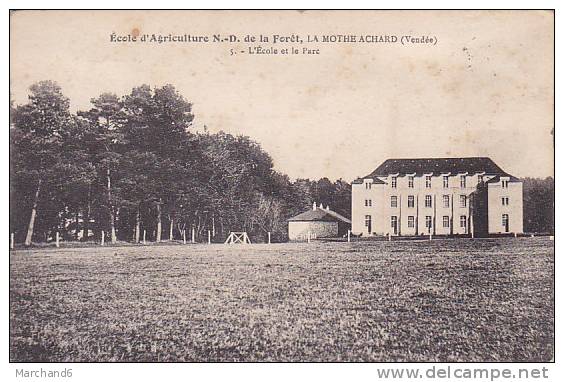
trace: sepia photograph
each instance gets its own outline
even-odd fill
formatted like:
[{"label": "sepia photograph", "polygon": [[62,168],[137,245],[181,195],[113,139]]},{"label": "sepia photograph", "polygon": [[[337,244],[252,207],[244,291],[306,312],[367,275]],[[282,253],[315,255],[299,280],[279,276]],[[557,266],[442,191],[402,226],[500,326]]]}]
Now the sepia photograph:
[{"label": "sepia photograph", "polygon": [[[10,10],[9,75],[9,233],[9,340],[9,363],[229,363],[233,362],[510,363],[551,363],[555,357],[555,10]],[[15,372],[18,379],[36,377],[29,367]],[[65,377],[59,369],[44,378]],[[380,369],[376,379],[393,378]],[[462,372],[457,378],[478,378]]]}]

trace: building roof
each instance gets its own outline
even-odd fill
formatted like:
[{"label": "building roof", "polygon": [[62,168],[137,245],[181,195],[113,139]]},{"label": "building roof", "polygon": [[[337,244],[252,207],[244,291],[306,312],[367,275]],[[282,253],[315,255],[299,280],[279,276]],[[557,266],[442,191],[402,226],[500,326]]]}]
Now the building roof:
[{"label": "building roof", "polygon": [[[363,179],[368,178],[370,178],[370,176],[365,176],[367,177],[355,179],[352,183],[355,184],[361,184],[363,183]],[[377,178],[373,178],[373,184],[385,184],[387,183]]]},{"label": "building roof", "polygon": [[461,173],[468,173],[468,175],[472,175],[483,172],[487,175],[511,176],[504,171],[488,157],[468,157],[464,158],[428,158],[406,159],[387,159],[370,174],[363,178],[374,178],[378,176],[387,176],[391,174],[397,174],[401,176],[408,174],[414,174],[418,176],[431,173],[435,176],[446,173],[456,174]]},{"label": "building roof", "polygon": [[288,221],[322,221],[331,222],[340,221],[348,224],[352,224],[350,220],[337,213],[336,212],[318,207],[319,208],[309,210],[299,214],[293,217],[288,219]]},{"label": "building roof", "polygon": [[[498,183],[500,180],[500,175],[497,175],[487,181],[486,184],[493,183]],[[509,177],[509,182],[520,182],[520,180],[519,179],[515,177],[510,175],[505,175]],[[503,176],[502,174],[501,176]]]}]

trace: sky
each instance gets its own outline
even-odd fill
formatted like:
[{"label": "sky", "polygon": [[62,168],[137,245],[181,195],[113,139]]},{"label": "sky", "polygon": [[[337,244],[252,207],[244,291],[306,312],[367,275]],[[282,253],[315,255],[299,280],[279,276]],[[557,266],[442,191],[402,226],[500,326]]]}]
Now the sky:
[{"label": "sky", "polygon": [[[349,181],[369,173],[387,158],[489,156],[506,171],[516,176],[554,176],[552,135],[554,99],[553,14],[547,11],[121,11],[19,11],[11,14],[10,37],[10,68],[11,96],[17,105],[27,102],[28,89],[35,81],[55,80],[70,99],[72,110],[89,109],[90,99],[104,92],[126,95],[135,86],[173,84],[186,99],[192,102],[196,128],[246,135],[257,141],[272,156],[275,168],[293,178],[342,178]],[[374,36],[430,36],[437,44],[365,43],[272,43],[272,35],[301,37],[337,35]],[[112,32],[120,36],[148,34],[205,36],[234,34],[242,41],[233,43],[169,43],[111,42]],[[253,55],[240,52],[259,45],[265,48],[298,49],[300,54]],[[245,42],[244,35],[271,37],[269,43]],[[303,48],[319,49],[319,54],[301,54]]]}]

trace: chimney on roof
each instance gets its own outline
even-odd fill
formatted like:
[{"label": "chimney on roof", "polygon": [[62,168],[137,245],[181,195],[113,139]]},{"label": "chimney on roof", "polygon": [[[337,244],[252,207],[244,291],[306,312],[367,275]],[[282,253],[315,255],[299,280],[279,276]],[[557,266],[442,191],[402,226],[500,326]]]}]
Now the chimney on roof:
[{"label": "chimney on roof", "polygon": [[317,205],[315,201],[313,203],[313,208],[311,208],[315,211],[317,209]]}]

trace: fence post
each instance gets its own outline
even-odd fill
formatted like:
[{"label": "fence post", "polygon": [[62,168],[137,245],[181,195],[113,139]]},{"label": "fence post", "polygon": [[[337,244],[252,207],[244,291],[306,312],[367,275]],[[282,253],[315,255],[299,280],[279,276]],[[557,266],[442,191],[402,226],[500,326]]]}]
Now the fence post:
[{"label": "fence post", "polygon": [[187,231],[183,230],[183,244],[186,244],[186,232]]},{"label": "fence post", "polygon": [[268,232],[268,244],[271,244],[271,232]]},{"label": "fence post", "polygon": [[101,231],[101,246],[104,246],[105,240],[105,232],[103,231]]},{"label": "fence post", "polygon": [[13,249],[14,249],[14,233],[11,233],[10,236],[10,248]]},{"label": "fence post", "polygon": [[208,244],[211,244],[211,232],[212,231],[208,230]]},{"label": "fence post", "polygon": [[308,231],[307,242],[310,243],[311,241],[311,233],[312,232]]},{"label": "fence post", "polygon": [[191,241],[194,245],[195,241],[195,230],[193,226],[192,229]]},{"label": "fence post", "polygon": [[146,230],[144,230],[143,233],[143,243],[145,246],[146,242]]},{"label": "fence post", "polygon": [[391,233],[388,233],[388,241],[391,241],[392,240],[391,235]]},{"label": "fence post", "polygon": [[347,233],[347,242],[350,242],[350,238],[351,230],[349,229]]},{"label": "fence post", "polygon": [[59,246],[59,233],[57,230],[56,235],[56,244],[55,242],[57,249]]},{"label": "fence post", "polygon": [[429,241],[433,240],[432,239],[432,233],[429,233]]}]

